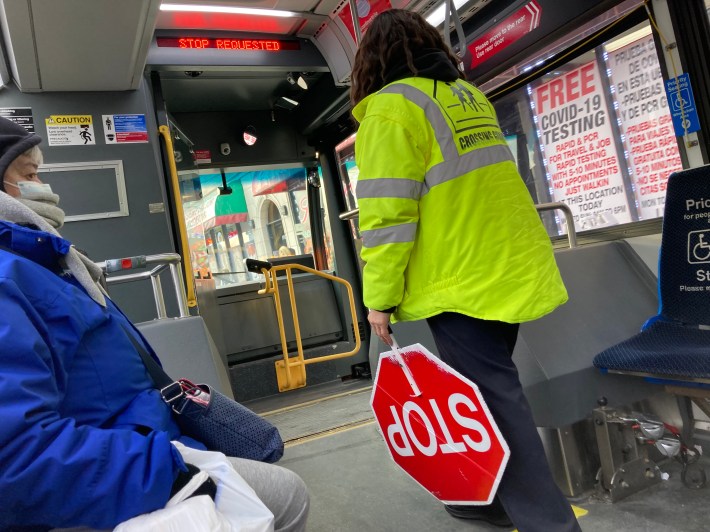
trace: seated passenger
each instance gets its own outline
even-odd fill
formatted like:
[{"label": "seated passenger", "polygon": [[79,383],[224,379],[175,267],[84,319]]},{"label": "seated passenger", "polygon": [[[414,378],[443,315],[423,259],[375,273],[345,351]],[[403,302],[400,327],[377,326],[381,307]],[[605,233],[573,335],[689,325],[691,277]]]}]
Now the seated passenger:
[{"label": "seated passenger", "polygon": [[[107,530],[135,516],[163,508],[173,492],[199,471],[193,466],[187,467],[171,440],[196,448],[205,447],[181,434],[168,406],[163,402],[127,334],[138,335],[125,317],[97,283],[102,271],[57,233],[64,216],[58,205],[59,198],[38,178],[37,169],[41,162],[40,137],[0,117],[0,343],[0,419],[3,425],[0,434],[0,530],[45,530],[56,527],[89,527]],[[275,516],[275,530],[304,531],[309,505],[307,490],[298,475],[278,466],[232,457],[230,461]],[[202,487],[206,493],[215,493],[208,481]]]}]

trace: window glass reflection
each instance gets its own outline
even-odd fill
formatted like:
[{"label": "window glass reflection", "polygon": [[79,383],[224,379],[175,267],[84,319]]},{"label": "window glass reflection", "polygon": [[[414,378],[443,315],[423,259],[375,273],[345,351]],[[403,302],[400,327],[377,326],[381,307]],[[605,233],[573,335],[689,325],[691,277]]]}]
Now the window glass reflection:
[{"label": "window glass reflection", "polygon": [[[300,166],[280,168],[252,170],[224,168],[226,184],[232,193],[224,194],[220,169],[192,171],[181,176],[181,190],[183,197],[186,226],[195,276],[199,278],[214,277],[217,288],[261,280],[261,275],[245,271],[244,258],[266,260],[281,256],[312,254],[313,249],[306,184],[306,169]],[[326,246],[331,242],[328,226],[325,222]],[[326,254],[332,260],[332,250]],[[329,263],[328,268],[335,266]]]},{"label": "window glass reflection", "polygon": [[[604,228],[662,216],[667,178],[672,172],[683,169],[656,49],[649,24],[644,23],[557,68],[495,102],[498,117],[521,173],[536,203],[564,202],[573,210],[576,231]],[[566,233],[566,221],[560,214],[543,213],[543,221],[552,236]]]}]

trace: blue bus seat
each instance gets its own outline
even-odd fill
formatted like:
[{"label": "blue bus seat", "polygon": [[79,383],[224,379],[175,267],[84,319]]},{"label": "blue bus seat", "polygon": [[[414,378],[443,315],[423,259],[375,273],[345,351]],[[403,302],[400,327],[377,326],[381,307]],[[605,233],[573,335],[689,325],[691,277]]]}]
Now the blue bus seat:
[{"label": "blue bus seat", "polygon": [[655,382],[710,389],[710,279],[710,165],[674,173],[669,177],[664,215],[658,277],[659,313],[647,321],[639,333],[600,352],[594,359],[593,364],[604,372],[627,373],[641,375]]}]

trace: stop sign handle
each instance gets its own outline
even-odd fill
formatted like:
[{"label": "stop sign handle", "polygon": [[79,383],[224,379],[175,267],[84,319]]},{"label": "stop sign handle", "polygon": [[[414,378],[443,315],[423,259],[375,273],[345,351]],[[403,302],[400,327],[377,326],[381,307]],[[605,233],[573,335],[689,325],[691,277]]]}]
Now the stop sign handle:
[{"label": "stop sign handle", "polygon": [[413,392],[412,397],[418,397],[423,395],[415,381],[412,374],[403,357],[399,346],[392,332],[392,330],[388,325],[388,331],[392,340],[391,347],[393,351],[389,356],[395,360],[402,369],[408,382],[411,387]]}]

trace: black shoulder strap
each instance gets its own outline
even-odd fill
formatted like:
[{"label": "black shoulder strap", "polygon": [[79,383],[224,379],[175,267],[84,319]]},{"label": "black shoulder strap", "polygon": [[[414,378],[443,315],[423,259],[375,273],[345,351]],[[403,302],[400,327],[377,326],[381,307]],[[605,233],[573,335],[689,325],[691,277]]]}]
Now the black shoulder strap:
[{"label": "black shoulder strap", "polygon": [[13,254],[19,256],[23,256],[8,247],[4,246],[0,244],[0,250],[6,251]]},{"label": "black shoulder strap", "polygon": [[174,379],[170,378],[160,366],[146,350],[127,329],[126,327],[122,325],[125,333],[139,354],[148,372],[155,384],[156,388],[162,389],[175,382]]}]

